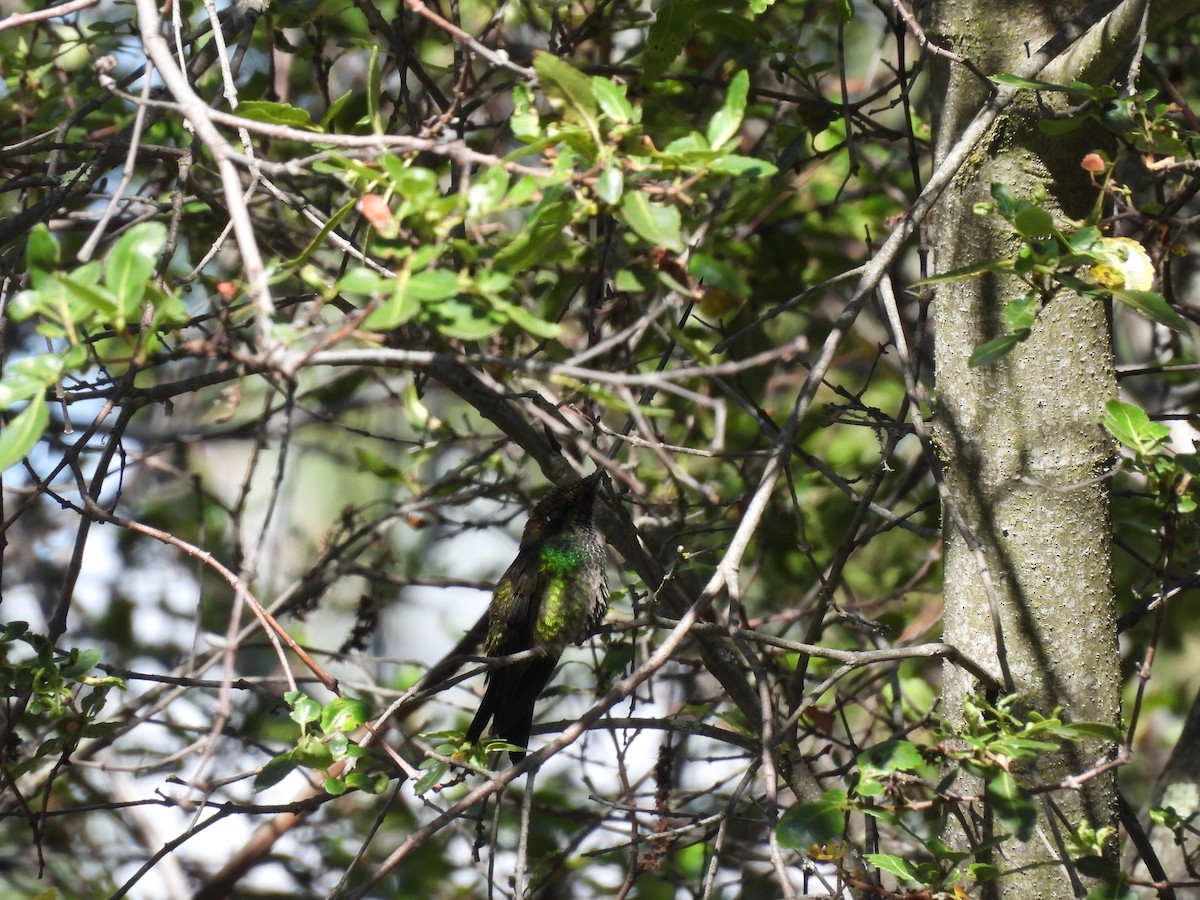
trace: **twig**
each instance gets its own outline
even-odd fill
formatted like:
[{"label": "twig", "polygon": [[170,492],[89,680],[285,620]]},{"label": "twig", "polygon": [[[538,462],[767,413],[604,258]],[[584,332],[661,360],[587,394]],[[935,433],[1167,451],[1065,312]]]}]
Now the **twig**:
[{"label": "twig", "polygon": [[280,639],[332,693],[339,694],[338,684],[288,633],[254,596],[245,582],[213,556],[210,552],[191,544],[172,534],[153,527],[103,510],[89,497],[84,500],[90,517],[145,535],[182,551],[189,556],[198,559],[218,574],[239,593],[243,595],[247,604],[258,619],[266,635],[276,649],[291,689],[295,690],[296,686],[281,645]]},{"label": "twig", "polygon": [[255,303],[258,344],[261,353],[269,357],[276,346],[271,327],[275,308],[266,277],[265,266],[246,204],[240,176],[230,157],[231,149],[214,125],[212,111],[194,91],[172,56],[168,43],[161,33],[161,20],[152,0],[135,0],[142,42],[148,56],[154,64],[168,89],[179,103],[182,112],[212,154],[218,168],[232,228],[245,271],[249,292]]},{"label": "twig", "polygon": [[468,33],[431,10],[420,0],[406,0],[406,5],[416,14],[426,19],[453,37],[456,41],[469,47],[473,52],[497,66],[508,69],[530,80],[536,79],[535,72],[512,62],[505,51],[494,51],[478,42]]},{"label": "twig", "polygon": [[27,24],[61,17],[87,8],[96,5],[100,0],[68,0],[66,2],[41,10],[24,13],[17,12],[0,21],[0,32]]}]

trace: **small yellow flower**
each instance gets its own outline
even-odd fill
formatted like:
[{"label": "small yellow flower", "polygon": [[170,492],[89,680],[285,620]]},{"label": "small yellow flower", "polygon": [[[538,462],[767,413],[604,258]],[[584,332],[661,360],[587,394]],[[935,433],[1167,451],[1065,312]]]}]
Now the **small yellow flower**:
[{"label": "small yellow flower", "polygon": [[1087,278],[1100,286],[1110,289],[1149,290],[1153,284],[1154,268],[1149,255],[1140,243],[1130,238],[1119,237],[1115,238],[1102,238],[1092,245],[1091,252],[1104,260],[1092,266],[1085,273]]}]

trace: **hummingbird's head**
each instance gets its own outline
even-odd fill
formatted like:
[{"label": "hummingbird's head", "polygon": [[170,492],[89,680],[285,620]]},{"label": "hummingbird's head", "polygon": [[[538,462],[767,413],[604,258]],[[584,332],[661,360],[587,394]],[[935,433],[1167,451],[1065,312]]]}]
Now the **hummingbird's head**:
[{"label": "hummingbird's head", "polygon": [[551,535],[576,529],[591,530],[594,504],[597,489],[603,474],[602,468],[590,476],[552,490],[532,510],[524,530],[522,543],[541,540]]}]

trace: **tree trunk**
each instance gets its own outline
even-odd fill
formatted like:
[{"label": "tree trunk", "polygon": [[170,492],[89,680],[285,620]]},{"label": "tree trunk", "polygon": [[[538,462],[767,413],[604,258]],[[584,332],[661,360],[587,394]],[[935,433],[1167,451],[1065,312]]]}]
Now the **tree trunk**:
[{"label": "tree trunk", "polygon": [[[1064,720],[1119,723],[1120,683],[1110,560],[1110,524],[1104,472],[1115,450],[1098,422],[1105,402],[1116,395],[1106,309],[1095,301],[1061,292],[1046,306],[1029,339],[997,363],[971,368],[967,360],[981,343],[1002,333],[1001,309],[1028,289],[1014,277],[983,276],[940,286],[933,306],[937,365],[937,441],[951,498],[969,533],[956,526],[950,509],[945,510],[945,639],[987,667],[1020,696],[1020,708],[1048,715],[1061,706]],[[944,194],[933,218],[936,273],[1015,254],[1020,240],[998,215],[976,215],[973,206],[989,199],[992,183],[1006,184],[1018,198],[1035,199],[1061,223],[1085,216],[1097,193],[1079,163],[1095,146],[1095,130],[1084,128],[1063,137],[1045,137],[1035,115],[1063,102],[1062,95],[1026,92],[995,124]],[[1055,33],[1083,3],[950,0],[933,4],[931,39],[965,57],[987,74],[1014,71]],[[989,861],[1007,875],[991,886],[991,897],[1047,899],[1078,896],[1081,884],[1062,848],[1064,821],[1047,817],[1043,808],[1037,834],[1026,843],[1011,839]],[[987,98],[987,87],[963,66],[940,59],[933,76],[938,121],[936,159],[942,159]],[[1062,791],[1049,795],[1070,829],[1085,822],[1097,828],[1115,823],[1115,781],[1103,776],[1080,793]],[[1098,744],[1045,755],[1036,764],[1036,783],[1050,784],[1091,767],[1106,751]],[[964,703],[980,686],[960,668],[945,667],[945,714],[961,724]],[[1063,62],[1039,76],[1055,83],[1090,75],[1101,58],[1116,59],[1111,46],[1077,55],[1093,68],[1085,72],[1078,62]],[[973,844],[1004,829],[998,823],[979,820]],[[1033,770],[1015,774],[1027,788],[1035,784]],[[976,541],[995,589],[990,598]]]}]

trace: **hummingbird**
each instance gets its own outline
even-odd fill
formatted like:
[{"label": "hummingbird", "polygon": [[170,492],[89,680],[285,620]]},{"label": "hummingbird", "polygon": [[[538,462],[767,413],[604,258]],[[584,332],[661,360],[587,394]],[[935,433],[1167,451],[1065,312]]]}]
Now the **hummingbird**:
[{"label": "hummingbird", "polygon": [[[477,742],[490,720],[492,736],[522,748],[528,745],[535,703],[551,678],[567,642],[580,644],[600,622],[607,610],[608,594],[604,552],[593,526],[593,508],[603,469],[593,475],[552,490],[531,510],[516,557],[497,583],[488,611],[488,623],[483,645],[488,657],[503,657],[532,650],[533,657],[489,670],[484,696],[466,734],[467,741]],[[525,757],[526,750],[511,750],[508,755],[515,765]]]}]

